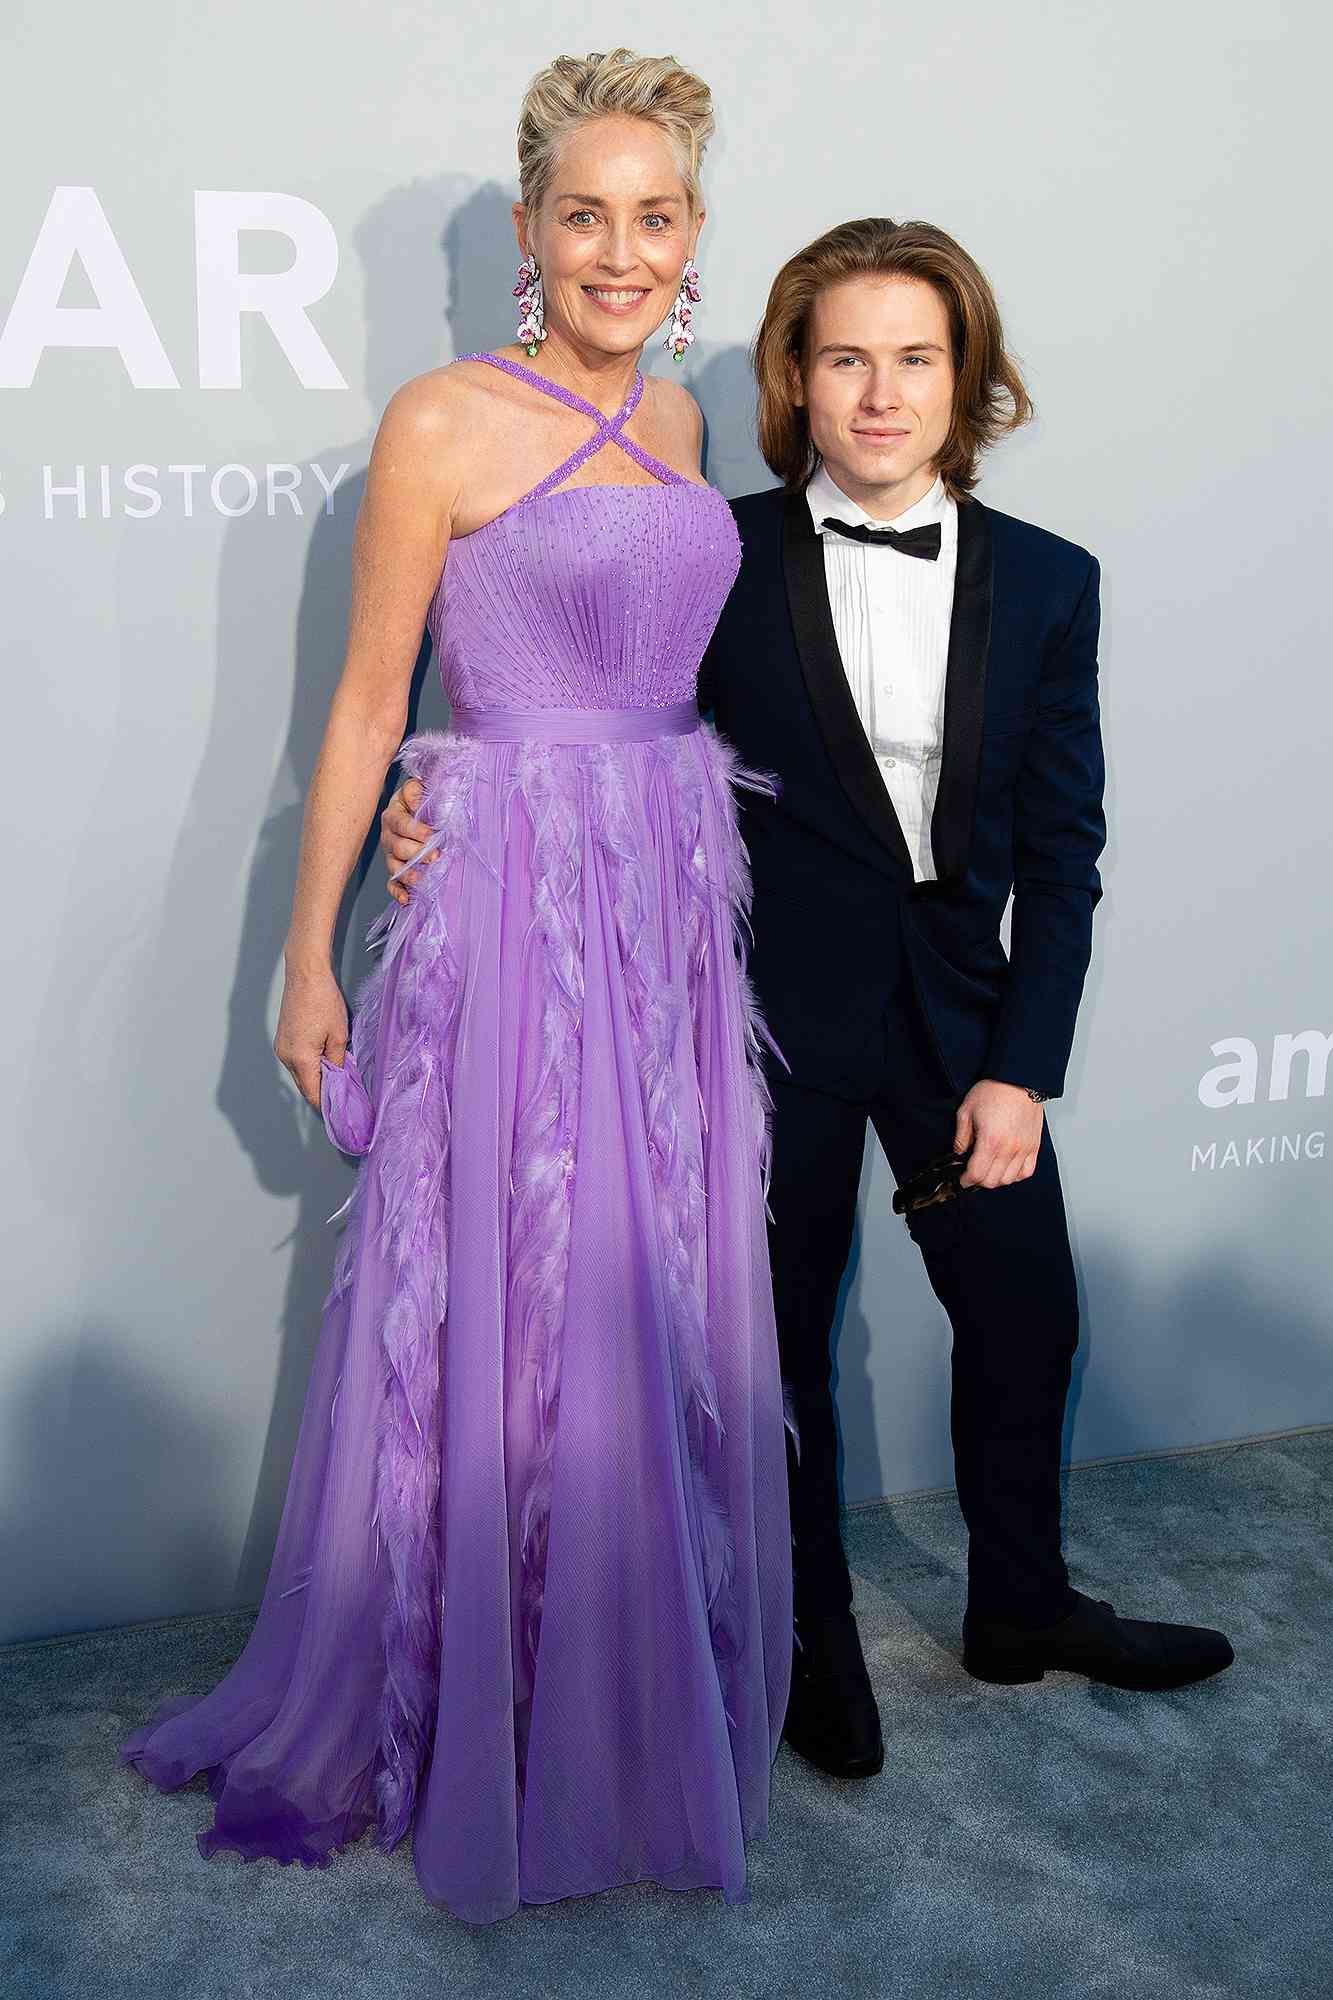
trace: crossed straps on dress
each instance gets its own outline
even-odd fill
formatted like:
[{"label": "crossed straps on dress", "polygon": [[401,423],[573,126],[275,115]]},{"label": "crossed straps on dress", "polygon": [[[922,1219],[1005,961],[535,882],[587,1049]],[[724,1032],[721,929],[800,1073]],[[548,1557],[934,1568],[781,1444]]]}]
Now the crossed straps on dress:
[{"label": "crossed straps on dress", "polygon": [[636,366],[634,383],[628,398],[609,420],[596,406],[573,391],[504,356],[481,350],[458,358],[485,362],[518,379],[526,382],[594,420],[598,429],[561,464],[513,505],[523,505],[542,497],[568,478],[607,442],[615,442],[637,463],[662,483],[688,485],[694,483],[647,451],[625,433],[625,427],[637,408],[644,391],[644,376]]}]

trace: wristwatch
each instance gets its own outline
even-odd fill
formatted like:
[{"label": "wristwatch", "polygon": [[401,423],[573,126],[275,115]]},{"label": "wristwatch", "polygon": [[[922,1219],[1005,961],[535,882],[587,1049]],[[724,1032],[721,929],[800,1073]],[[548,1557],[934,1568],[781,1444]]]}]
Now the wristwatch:
[{"label": "wristwatch", "polygon": [[1048,1101],[1050,1094],[1038,1090],[1029,1086],[1022,1086],[1030,1100],[1039,1104]]}]

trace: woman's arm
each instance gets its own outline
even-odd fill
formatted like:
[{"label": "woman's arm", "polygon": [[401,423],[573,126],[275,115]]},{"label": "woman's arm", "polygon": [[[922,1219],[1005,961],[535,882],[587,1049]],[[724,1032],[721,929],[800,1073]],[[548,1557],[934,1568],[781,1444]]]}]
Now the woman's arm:
[{"label": "woman's arm", "polygon": [[293,907],[284,952],[286,979],[274,1049],[310,1104],[319,1106],[321,1054],[340,1064],[347,1046],[347,1013],[331,964],[333,930],[344,889],[368,829],[386,771],[403,738],[410,681],[430,600],[447,552],[451,520],[458,495],[462,426],[453,421],[461,390],[438,372],[407,383],[390,400],[376,434],[354,533],[352,591],[346,653],[305,805]]}]

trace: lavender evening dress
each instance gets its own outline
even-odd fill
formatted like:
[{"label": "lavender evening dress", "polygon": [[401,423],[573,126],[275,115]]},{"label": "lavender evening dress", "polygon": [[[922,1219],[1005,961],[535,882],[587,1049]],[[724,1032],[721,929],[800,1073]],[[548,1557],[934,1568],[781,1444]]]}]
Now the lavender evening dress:
[{"label": "lavender evening dress", "polygon": [[[323,1068],[324,1122],[343,1149],[362,1155],[328,1294],[271,1570],[253,1636],[212,1692],[166,1703],[119,1753],[164,1791],[206,1771],[215,1806],[198,1846],[319,1866],[370,1829],[386,1849],[411,1830],[416,1874],[429,1901],[480,1924],[536,1903],[644,1880],[746,1897],[745,1840],[763,1833],[791,1663],[790,1551],[782,1404],[765,1232],[767,1099],[741,945],[749,879],[730,785],[762,784],[696,714],[695,671],[740,561],[732,513],[716,490],[684,480],[625,435],[643,379],[614,418],[502,356],[476,355],[591,417],[596,427],[573,457],[496,519],[452,544],[428,619],[453,712],[450,731],[414,734],[399,751],[440,846],[405,906],[390,902],[367,936],[383,953],[355,996],[349,1059]],[[559,487],[593,453],[630,454],[658,484]]]}]

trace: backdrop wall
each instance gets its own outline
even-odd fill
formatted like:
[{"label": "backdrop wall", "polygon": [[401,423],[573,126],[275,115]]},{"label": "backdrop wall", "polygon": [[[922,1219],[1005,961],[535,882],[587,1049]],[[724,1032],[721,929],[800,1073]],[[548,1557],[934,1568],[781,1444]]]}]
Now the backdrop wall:
[{"label": "backdrop wall", "polygon": [[[1112,831],[1092,970],[1068,1095],[1053,1111],[1087,1306],[1069,1450],[1087,1459],[1331,1420],[1327,1115],[1331,956],[1327,924],[1328,563],[1322,490],[1329,437],[1327,236],[1311,222],[1333,32],[1313,6],[982,4],[899,18],[851,6],[511,3],[501,9],[238,0],[221,15],[145,0],[131,11],[20,9],[1,99],[12,164],[0,187],[0,488],[6,690],[1,806],[8,868],[6,1306],[0,1364],[0,1639],[256,1601],[270,1553],[349,1173],[271,1055],[303,799],[342,658],[354,513],[378,413],[401,380],[511,332],[513,125],[530,74],[560,50],[668,47],[710,79],[720,111],[700,260],[706,292],[688,376],[708,415],[710,476],[730,494],[772,483],[753,449],[745,347],[781,258],[832,222],[870,211],[939,221],[992,273],[1040,420],[990,461],[984,497],[1093,547],[1104,563],[1103,683]],[[848,1499],[948,1483],[947,1328],[889,1204],[889,1175],[872,1146],[839,1349]],[[350,991],[383,890],[378,860],[344,915],[342,966]],[[438,727],[446,710],[429,678],[417,721]]]}]

